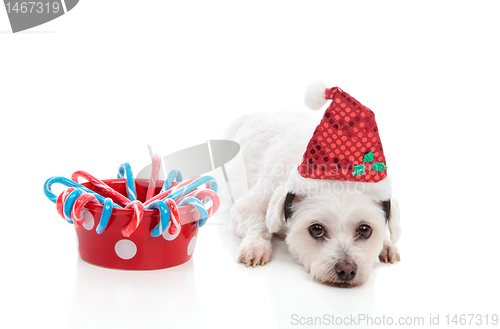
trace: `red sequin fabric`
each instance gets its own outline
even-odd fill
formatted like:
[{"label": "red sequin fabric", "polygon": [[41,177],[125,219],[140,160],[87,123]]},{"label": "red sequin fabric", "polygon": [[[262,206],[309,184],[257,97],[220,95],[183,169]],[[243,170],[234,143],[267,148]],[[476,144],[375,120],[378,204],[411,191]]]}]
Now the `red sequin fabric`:
[{"label": "red sequin fabric", "polygon": [[365,182],[377,182],[387,177],[386,163],[374,113],[338,87],[325,89],[325,99],[333,99],[322,119],[321,123],[317,126],[304,154],[302,163],[298,168],[300,175],[305,178]]}]

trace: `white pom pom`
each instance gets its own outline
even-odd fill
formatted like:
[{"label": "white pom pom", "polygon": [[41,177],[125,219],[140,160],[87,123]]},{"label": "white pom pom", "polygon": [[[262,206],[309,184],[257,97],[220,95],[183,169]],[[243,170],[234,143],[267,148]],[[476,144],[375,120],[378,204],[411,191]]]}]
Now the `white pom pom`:
[{"label": "white pom pom", "polygon": [[318,81],[311,84],[306,88],[304,100],[305,105],[312,110],[319,110],[324,106],[327,101],[325,98],[325,89],[329,88],[322,82]]}]

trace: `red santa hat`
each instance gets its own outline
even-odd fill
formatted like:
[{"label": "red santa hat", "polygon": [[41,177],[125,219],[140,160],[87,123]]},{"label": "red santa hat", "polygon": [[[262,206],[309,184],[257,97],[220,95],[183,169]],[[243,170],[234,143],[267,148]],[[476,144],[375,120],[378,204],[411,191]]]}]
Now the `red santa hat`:
[{"label": "red santa hat", "polygon": [[313,110],[319,110],[328,100],[332,100],[320,123],[316,128],[307,146],[301,164],[291,172],[287,185],[288,191],[296,195],[316,193],[325,191],[363,193],[370,195],[376,201],[386,201],[383,208],[390,207],[391,187],[390,181],[387,175],[387,165],[374,113],[367,107],[338,87],[329,88],[321,82],[310,85],[306,91],[305,102],[307,106]]}]

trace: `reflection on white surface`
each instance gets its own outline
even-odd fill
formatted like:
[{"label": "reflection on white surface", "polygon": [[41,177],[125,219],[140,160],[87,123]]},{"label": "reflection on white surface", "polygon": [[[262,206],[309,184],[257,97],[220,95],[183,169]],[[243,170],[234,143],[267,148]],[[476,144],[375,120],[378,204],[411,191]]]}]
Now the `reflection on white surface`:
[{"label": "reflection on white surface", "polygon": [[[11,265],[6,272],[3,291],[8,298],[13,311],[8,314],[25,327],[47,322],[53,328],[181,328],[204,327],[208,324],[216,324],[222,328],[254,328],[256,323],[264,323],[268,327],[293,327],[291,319],[328,316],[348,316],[362,314],[391,317],[426,317],[439,313],[442,317],[449,312],[495,312],[495,303],[485,302],[496,288],[487,283],[494,277],[494,266],[483,274],[484,281],[468,284],[469,275],[463,271],[462,253],[469,249],[464,245],[457,254],[437,242],[449,227],[446,223],[435,222],[431,230],[421,221],[427,209],[418,209],[404,216],[405,231],[400,244],[402,262],[393,265],[376,264],[367,283],[361,287],[350,289],[333,288],[314,281],[301,265],[295,262],[287,250],[285,242],[277,238],[273,238],[273,259],[263,267],[249,268],[236,262],[236,251],[241,241],[229,228],[229,209],[217,214],[200,228],[192,260],[182,265],[168,269],[153,271],[126,271],[101,268],[84,262],[80,259],[74,246],[74,229],[56,216],[45,219],[56,222],[26,233],[27,244],[17,258],[8,253],[3,262]],[[470,227],[455,227],[454,233],[458,236],[470,233]],[[30,317],[23,316],[25,309],[30,309]],[[485,260],[484,256],[477,254],[480,260]],[[43,209],[44,205],[40,200],[39,207]]]},{"label": "reflection on white surface", "polygon": [[79,259],[76,264],[77,269],[67,322],[68,327],[78,327],[127,328],[134,327],[138,328],[154,324],[163,324],[167,327],[181,325],[184,320],[191,318],[192,311],[202,307],[196,299],[193,270],[194,266],[192,260],[180,266],[168,269],[155,271],[126,271],[106,269],[91,265]]}]

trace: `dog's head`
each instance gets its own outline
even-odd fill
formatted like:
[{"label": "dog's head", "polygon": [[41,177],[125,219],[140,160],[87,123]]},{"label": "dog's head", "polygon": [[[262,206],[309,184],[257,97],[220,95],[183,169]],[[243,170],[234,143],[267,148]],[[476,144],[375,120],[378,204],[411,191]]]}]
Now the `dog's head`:
[{"label": "dog's head", "polygon": [[[286,235],[286,242],[291,253],[311,274],[313,278],[322,283],[338,287],[353,287],[361,285],[366,282],[374,263],[381,251],[388,226],[391,233],[391,238],[395,243],[399,238],[399,210],[396,202],[392,202],[392,206],[383,202],[375,201],[369,193],[340,193],[327,191],[306,196],[290,196],[285,187],[275,191],[268,208],[267,219],[268,229],[272,232],[284,231]],[[290,218],[285,218],[285,208],[292,198],[293,202],[287,214]],[[385,216],[390,213],[389,218]]]}]

